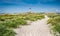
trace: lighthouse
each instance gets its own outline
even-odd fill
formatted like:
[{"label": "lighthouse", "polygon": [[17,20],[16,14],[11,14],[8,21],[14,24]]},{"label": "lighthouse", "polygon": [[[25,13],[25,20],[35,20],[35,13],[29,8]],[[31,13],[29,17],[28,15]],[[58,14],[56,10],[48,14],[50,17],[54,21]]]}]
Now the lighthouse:
[{"label": "lighthouse", "polygon": [[30,7],[29,9],[29,13],[32,13],[32,9]]}]

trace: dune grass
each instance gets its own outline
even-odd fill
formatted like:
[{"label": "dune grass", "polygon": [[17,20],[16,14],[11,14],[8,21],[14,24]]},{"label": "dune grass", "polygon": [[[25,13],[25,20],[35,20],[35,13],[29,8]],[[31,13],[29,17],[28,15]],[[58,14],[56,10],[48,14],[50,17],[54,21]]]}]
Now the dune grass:
[{"label": "dune grass", "polygon": [[27,25],[27,21],[25,20],[35,21],[39,19],[43,19],[44,17],[44,15],[42,14],[30,13],[26,13],[28,14],[12,14],[14,15],[8,14],[1,14],[0,17],[0,36],[15,36],[15,31],[14,33],[13,28],[18,28],[20,24],[21,25]]},{"label": "dune grass", "polygon": [[47,15],[51,18],[48,20],[48,22],[51,26],[52,28],[50,29],[52,29],[55,36],[60,36],[60,14],[54,14],[50,15]]}]

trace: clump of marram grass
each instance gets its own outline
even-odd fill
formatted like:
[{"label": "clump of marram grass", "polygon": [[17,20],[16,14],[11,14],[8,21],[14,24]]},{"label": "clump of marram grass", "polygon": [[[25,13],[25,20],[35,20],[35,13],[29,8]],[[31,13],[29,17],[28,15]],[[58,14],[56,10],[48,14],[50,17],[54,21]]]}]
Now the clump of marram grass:
[{"label": "clump of marram grass", "polygon": [[21,25],[27,25],[27,21],[25,20],[35,21],[39,19],[45,18],[44,17],[44,15],[40,14],[35,14],[37,13],[33,14],[35,13],[29,13],[27,14],[22,14],[18,15],[20,14],[15,15],[3,14],[5,15],[0,15],[0,36],[15,36],[15,32],[13,30],[14,28],[18,28],[20,24]]},{"label": "clump of marram grass", "polygon": [[[53,30],[55,36],[60,36],[59,33],[60,35],[60,18],[59,14],[58,14],[54,16],[54,18],[51,17],[48,21],[48,23],[52,26],[54,27],[50,28]],[[51,14],[50,16],[52,16]]]}]

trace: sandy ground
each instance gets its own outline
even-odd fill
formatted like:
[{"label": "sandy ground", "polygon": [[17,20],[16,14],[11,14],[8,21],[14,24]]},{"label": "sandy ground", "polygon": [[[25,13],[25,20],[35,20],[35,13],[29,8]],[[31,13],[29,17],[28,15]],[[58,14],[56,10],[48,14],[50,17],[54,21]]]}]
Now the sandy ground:
[{"label": "sandy ground", "polygon": [[47,25],[47,23],[48,17],[46,15],[45,18],[41,20],[36,21],[31,23],[31,25],[23,26],[21,26],[21,28],[14,29],[15,32],[17,33],[16,36],[52,36],[52,34],[50,32],[49,25]]}]

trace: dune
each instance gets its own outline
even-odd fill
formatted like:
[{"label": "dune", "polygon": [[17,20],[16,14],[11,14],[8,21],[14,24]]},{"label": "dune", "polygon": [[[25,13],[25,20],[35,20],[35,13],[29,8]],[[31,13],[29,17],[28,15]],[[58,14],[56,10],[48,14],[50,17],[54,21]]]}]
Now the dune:
[{"label": "dune", "polygon": [[16,36],[52,36],[51,32],[50,34],[50,28],[48,24],[47,26],[47,20],[49,19],[46,15],[45,18],[41,20],[33,21],[35,22],[30,23],[30,25],[25,26],[21,26],[21,28],[14,29],[15,32],[17,33]]}]

